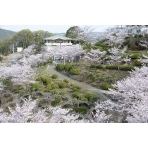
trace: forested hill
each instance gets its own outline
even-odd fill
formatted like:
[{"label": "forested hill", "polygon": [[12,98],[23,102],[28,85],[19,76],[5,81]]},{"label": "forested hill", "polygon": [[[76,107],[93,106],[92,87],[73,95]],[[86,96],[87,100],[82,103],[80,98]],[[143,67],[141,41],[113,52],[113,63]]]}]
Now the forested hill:
[{"label": "forested hill", "polygon": [[1,29],[0,27],[0,41],[12,36],[13,34],[14,36],[15,32],[9,30]]}]

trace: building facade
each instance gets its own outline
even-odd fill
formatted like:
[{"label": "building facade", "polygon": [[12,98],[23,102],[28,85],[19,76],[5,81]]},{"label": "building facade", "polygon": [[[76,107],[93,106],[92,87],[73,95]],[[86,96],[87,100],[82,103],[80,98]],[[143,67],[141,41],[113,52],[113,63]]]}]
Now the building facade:
[{"label": "building facade", "polygon": [[61,36],[52,36],[44,39],[44,44],[47,46],[69,46],[73,45],[72,41],[74,40],[72,39],[67,37]]}]

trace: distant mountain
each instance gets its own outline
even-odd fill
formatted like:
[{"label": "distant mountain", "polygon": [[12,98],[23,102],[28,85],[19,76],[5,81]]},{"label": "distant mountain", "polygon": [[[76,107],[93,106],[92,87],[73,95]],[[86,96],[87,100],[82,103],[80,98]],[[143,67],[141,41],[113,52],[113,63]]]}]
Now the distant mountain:
[{"label": "distant mountain", "polygon": [[0,41],[1,41],[9,37],[13,36],[16,32],[8,30],[2,29],[0,27]]}]

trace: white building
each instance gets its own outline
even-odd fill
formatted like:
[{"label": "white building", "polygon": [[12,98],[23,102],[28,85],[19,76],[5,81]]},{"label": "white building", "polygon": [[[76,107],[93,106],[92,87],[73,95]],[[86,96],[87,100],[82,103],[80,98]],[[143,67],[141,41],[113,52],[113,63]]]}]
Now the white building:
[{"label": "white building", "polygon": [[44,39],[44,44],[47,46],[71,46],[72,44],[73,39],[67,37],[61,36],[52,36]]},{"label": "white building", "polygon": [[22,52],[23,51],[23,47],[17,47],[17,52]]}]

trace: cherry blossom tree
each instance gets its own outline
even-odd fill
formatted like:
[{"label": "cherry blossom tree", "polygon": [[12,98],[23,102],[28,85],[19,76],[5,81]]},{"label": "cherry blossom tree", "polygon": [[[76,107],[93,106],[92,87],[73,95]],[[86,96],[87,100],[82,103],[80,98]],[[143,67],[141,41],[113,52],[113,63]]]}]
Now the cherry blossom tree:
[{"label": "cherry blossom tree", "polygon": [[[63,109],[60,107],[53,107],[49,106],[49,108],[45,109],[41,109],[37,107],[37,100],[32,101],[30,96],[29,99],[23,99],[23,103],[22,105],[18,104],[13,108],[8,107],[9,111],[9,113],[4,111],[1,107],[0,110],[0,123],[48,123],[75,123],[73,122],[82,123],[89,122],[88,120],[82,119],[80,121],[78,114],[71,113],[71,110],[69,109]],[[49,112],[51,113],[46,113]]]},{"label": "cherry blossom tree", "polygon": [[48,117],[46,115],[45,110],[39,110],[39,108],[37,112],[34,111],[34,110],[37,104],[36,101],[33,101],[30,99],[26,100],[25,99],[22,105],[16,104],[15,108],[13,109],[9,107],[9,113],[4,112],[3,109],[0,109],[0,122],[3,123],[19,123],[36,122],[41,123],[46,122],[48,121]]},{"label": "cherry blossom tree", "polygon": [[125,119],[129,122],[148,122],[148,105],[147,107],[148,101],[148,79],[148,67],[144,66],[141,68],[135,68],[135,69],[132,73],[131,71],[130,77],[127,78],[121,81],[119,81],[114,85],[114,89],[110,90],[116,97],[119,103],[120,102],[121,102],[124,109],[127,113],[127,118]]}]

